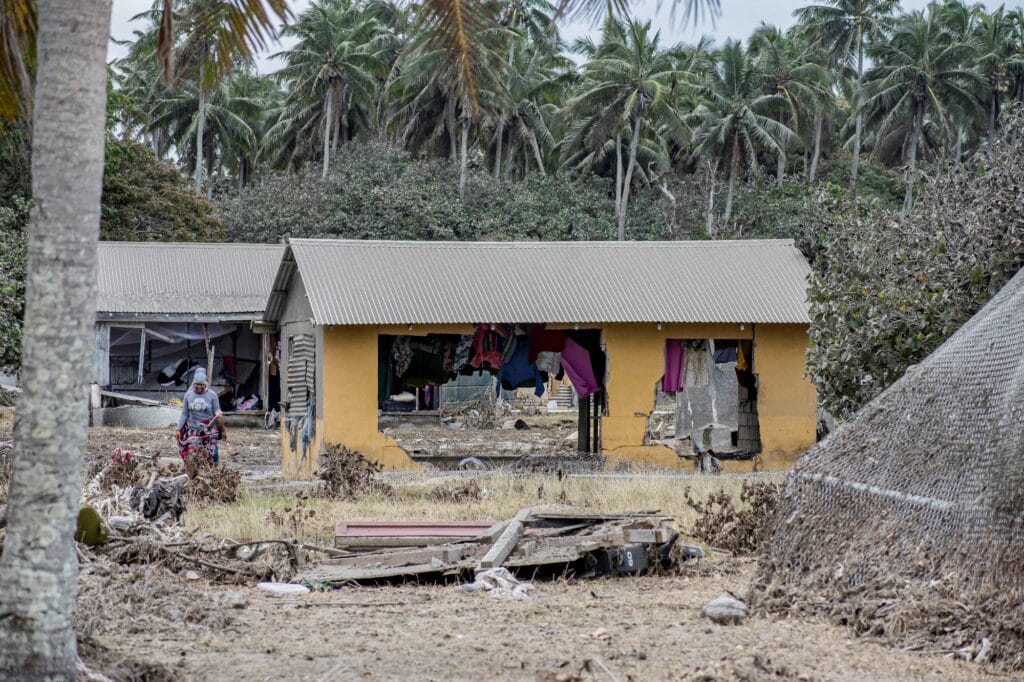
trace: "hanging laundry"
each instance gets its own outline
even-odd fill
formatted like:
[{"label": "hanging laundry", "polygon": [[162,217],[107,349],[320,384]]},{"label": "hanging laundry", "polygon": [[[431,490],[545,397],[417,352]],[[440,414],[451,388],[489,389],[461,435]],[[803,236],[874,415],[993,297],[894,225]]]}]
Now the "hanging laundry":
[{"label": "hanging laundry", "polygon": [[595,377],[591,356],[588,350],[572,339],[567,336],[561,356],[561,364],[573,385],[579,397],[584,398],[589,396],[599,390],[601,386]]},{"label": "hanging laundry", "polygon": [[536,362],[540,354],[546,352],[561,353],[565,342],[565,332],[560,330],[549,330],[538,324],[532,327],[530,335],[530,348],[529,361]]},{"label": "hanging laundry", "polygon": [[752,351],[752,341],[739,341],[736,359],[737,364],[736,371],[748,371],[751,369],[750,362]]},{"label": "hanging laundry", "polygon": [[464,335],[459,337],[458,341],[455,347],[454,354],[453,371],[459,372],[470,363],[471,356],[473,348],[473,343],[474,337],[471,335]]},{"label": "hanging laundry", "polygon": [[518,336],[513,335],[508,338],[502,350],[501,361],[502,365],[508,362],[512,356],[514,354],[518,344]]},{"label": "hanging laundry", "polygon": [[475,367],[496,369],[500,368],[505,332],[499,328],[492,329],[492,325],[479,325],[473,337],[473,346],[474,354],[470,364]]},{"label": "hanging laundry", "polygon": [[710,380],[709,368],[712,360],[705,341],[689,341],[686,347],[686,363],[684,377],[684,384],[685,388],[706,387]]},{"label": "hanging laundry", "polygon": [[392,348],[392,355],[394,362],[394,370],[396,375],[400,377],[405,374],[413,357],[413,351],[410,344],[410,338],[407,336],[400,336],[395,338]]},{"label": "hanging laundry", "polygon": [[[559,374],[561,370],[561,364],[560,360],[561,356],[561,352],[541,351],[537,355],[535,364],[540,371],[555,376]],[[564,348],[564,337],[562,344]]]},{"label": "hanging laundry", "polygon": [[496,391],[500,395],[500,389],[512,390],[519,387],[533,386],[535,395],[542,396],[544,392],[544,383],[537,365],[528,361],[529,345],[525,336],[516,341],[515,349],[507,362],[503,363],[498,372]]},{"label": "hanging laundry", "polygon": [[662,382],[662,391],[672,395],[682,389],[686,362],[686,357],[682,341],[675,339],[670,339],[666,341],[665,358],[665,367]]}]

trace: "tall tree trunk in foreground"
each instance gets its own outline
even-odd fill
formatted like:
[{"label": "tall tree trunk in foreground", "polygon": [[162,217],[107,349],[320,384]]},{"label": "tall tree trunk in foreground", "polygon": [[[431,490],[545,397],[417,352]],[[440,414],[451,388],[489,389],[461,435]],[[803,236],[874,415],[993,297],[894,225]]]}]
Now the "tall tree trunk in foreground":
[{"label": "tall tree trunk in foreground", "polygon": [[198,118],[196,132],[196,162],[194,180],[196,193],[202,193],[202,189],[204,165],[204,145],[206,114],[206,93],[204,84],[205,66],[201,64],[200,66],[198,88]]},{"label": "tall tree trunk in foreground", "polygon": [[814,148],[810,168],[808,180],[812,185],[815,181],[818,163],[820,156],[821,137],[823,122],[823,116],[819,110],[815,116]]},{"label": "tall tree trunk in foreground", "polygon": [[630,147],[629,158],[625,176],[622,182],[621,206],[620,206],[618,226],[618,237],[619,241],[625,240],[625,224],[632,176],[636,163],[642,120],[642,115],[639,115],[634,124],[634,132]]},{"label": "tall tree trunk in foreground", "polygon": [[8,524],[0,569],[0,679],[75,679],[77,653],[73,621],[77,589],[77,561],[73,539],[81,489],[81,465],[87,425],[87,388],[90,377],[95,314],[96,262],[104,152],[106,53],[110,22],[110,0],[39,0],[38,58],[32,163],[34,210],[29,230],[23,365],[24,392],[16,414],[13,470],[8,503]]},{"label": "tall tree trunk in foreground", "polygon": [[962,126],[957,126],[957,135],[955,147],[955,153],[954,164],[956,168],[959,168],[961,164],[962,154],[962,144],[964,137],[964,130]]}]

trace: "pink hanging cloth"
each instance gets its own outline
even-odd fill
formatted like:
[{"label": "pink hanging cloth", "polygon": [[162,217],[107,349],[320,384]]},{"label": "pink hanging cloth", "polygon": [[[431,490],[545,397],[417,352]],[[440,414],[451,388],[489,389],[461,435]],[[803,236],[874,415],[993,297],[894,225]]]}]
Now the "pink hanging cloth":
[{"label": "pink hanging cloth", "polygon": [[561,357],[562,366],[573,385],[579,397],[584,398],[591,395],[600,389],[600,385],[594,375],[589,352],[570,338],[566,337]]},{"label": "pink hanging cloth", "polygon": [[681,340],[666,340],[665,359],[665,367],[662,385],[663,392],[673,394],[681,390],[685,373],[685,350]]}]

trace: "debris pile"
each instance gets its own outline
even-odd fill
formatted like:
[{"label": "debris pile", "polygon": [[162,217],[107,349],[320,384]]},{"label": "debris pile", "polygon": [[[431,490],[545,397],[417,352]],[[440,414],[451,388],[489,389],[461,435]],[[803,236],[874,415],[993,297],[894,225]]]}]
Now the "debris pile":
[{"label": "debris pile", "polygon": [[200,503],[229,504],[237,501],[241,479],[241,474],[237,469],[213,463],[210,459],[205,456],[203,448],[199,448],[188,455],[188,460],[185,464],[186,470],[190,472],[190,477],[185,487],[185,495],[190,502]]},{"label": "debris pile", "polygon": [[693,500],[688,489],[685,493],[687,505],[699,514],[690,533],[694,538],[708,545],[739,555],[756,553],[768,539],[774,527],[783,486],[776,483],[744,482],[739,496],[742,507],[738,509],[730,495],[723,491],[714,492],[703,501]]},{"label": "debris pile", "polygon": [[340,445],[330,444],[321,456],[321,464],[319,474],[322,484],[319,491],[323,496],[333,499],[350,500],[370,495],[379,495],[389,497],[394,495],[394,489],[379,478],[380,465],[367,459],[363,454]]},{"label": "debris pile", "polygon": [[463,424],[465,428],[484,429],[495,428],[500,420],[513,414],[513,406],[498,398],[493,388],[488,387],[483,390],[475,397],[450,407],[446,405],[443,416],[447,418],[452,418],[456,421]]},{"label": "debris pile", "polygon": [[430,502],[449,503],[457,503],[475,501],[482,499],[486,496],[485,491],[476,480],[471,479],[460,484],[449,483],[436,486],[427,493],[426,497]]},{"label": "debris pile", "polygon": [[[679,553],[671,552],[679,534],[667,525],[671,518],[647,512],[603,515],[537,511],[529,508],[520,511],[514,518],[493,524],[440,524],[420,522],[340,523],[336,531],[336,546],[340,551],[300,573],[295,579],[301,583],[332,585],[351,582],[412,578],[419,576],[459,577],[500,567],[534,573],[541,571],[578,578],[585,578],[613,574],[640,574],[668,566]],[[499,576],[488,573],[500,588]]]}]

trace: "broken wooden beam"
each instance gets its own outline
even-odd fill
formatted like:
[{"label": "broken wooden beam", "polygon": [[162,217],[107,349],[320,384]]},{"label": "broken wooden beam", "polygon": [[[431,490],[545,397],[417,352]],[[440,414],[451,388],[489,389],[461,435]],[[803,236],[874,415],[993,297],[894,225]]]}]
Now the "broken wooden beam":
[{"label": "broken wooden beam", "polygon": [[122,401],[133,402],[147,406],[160,406],[160,401],[125,394],[104,390],[100,390],[100,395]]},{"label": "broken wooden beam", "polygon": [[477,569],[487,569],[499,566],[505,560],[515,547],[525,530],[525,523],[532,513],[532,508],[525,508],[518,513],[509,523],[503,532],[480,561]]}]

